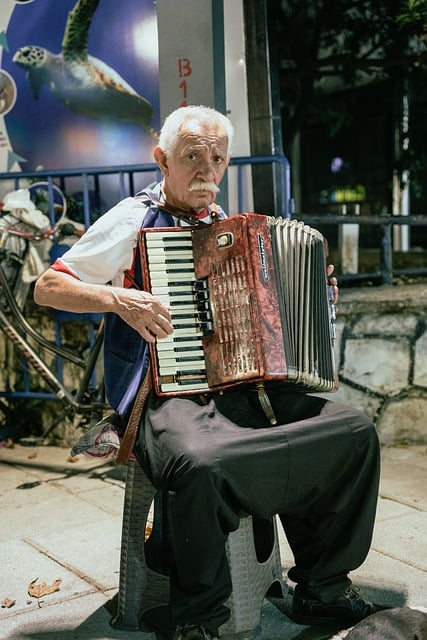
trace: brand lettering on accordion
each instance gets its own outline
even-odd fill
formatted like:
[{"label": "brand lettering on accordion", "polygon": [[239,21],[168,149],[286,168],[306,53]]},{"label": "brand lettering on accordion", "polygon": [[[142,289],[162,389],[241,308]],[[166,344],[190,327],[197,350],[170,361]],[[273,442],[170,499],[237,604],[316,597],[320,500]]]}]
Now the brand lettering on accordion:
[{"label": "brand lettering on accordion", "polygon": [[265,245],[263,237],[259,234],[258,235],[258,243],[261,262],[261,265],[264,282],[267,282],[269,278],[267,263],[265,248]]}]

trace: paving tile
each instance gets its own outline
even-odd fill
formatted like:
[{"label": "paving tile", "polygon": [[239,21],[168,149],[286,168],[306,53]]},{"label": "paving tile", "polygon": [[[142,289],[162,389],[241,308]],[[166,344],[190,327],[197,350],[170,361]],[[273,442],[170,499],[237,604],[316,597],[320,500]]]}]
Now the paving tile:
[{"label": "paving tile", "polygon": [[54,534],[37,536],[31,535],[26,539],[42,552],[50,556],[60,565],[70,567],[77,575],[86,576],[86,581],[90,584],[95,584],[98,589],[106,590],[118,587],[119,579],[121,536],[121,516],[102,521],[88,522],[77,526],[73,526],[72,531],[65,529]]},{"label": "paving tile", "polygon": [[[155,640],[153,634],[118,631],[110,626],[112,597],[117,594],[119,575],[121,526],[124,493],[125,469],[109,462],[79,457],[74,463],[68,460],[69,450],[56,447],[38,447],[34,450],[18,446],[10,450],[0,449],[0,499],[3,525],[0,529],[1,552],[4,569],[0,575],[0,599],[7,597],[16,599],[16,605],[10,609],[0,609],[0,640],[118,640],[128,638]],[[372,547],[363,565],[351,574],[353,582],[361,587],[363,595],[377,602],[394,605],[427,606],[427,485],[426,446],[383,448],[381,490]],[[260,630],[256,640],[325,640],[332,635],[318,629],[302,627],[291,622],[287,616],[290,596],[283,599],[263,602]],[[27,585],[35,578],[48,583],[62,577],[61,590],[45,597],[41,608],[27,597]],[[284,574],[294,561],[280,524],[279,534]]]},{"label": "paving tile", "polygon": [[399,501],[403,503],[415,506],[420,509],[427,510],[427,446],[419,446],[417,447],[396,447],[384,448],[382,451],[382,469],[380,490],[380,494],[385,497]]},{"label": "paving tile", "polygon": [[8,472],[1,474],[0,500],[3,509],[24,506],[30,503],[36,507],[37,504],[55,496],[62,497],[64,493],[63,489],[52,484],[48,479],[43,476],[38,477],[24,469],[15,469],[12,471],[9,467]]},{"label": "paving tile", "polygon": [[63,602],[78,595],[85,595],[97,590],[93,586],[73,572],[46,555],[41,553],[30,545],[20,540],[2,541],[2,566],[0,586],[0,597],[2,602],[5,598],[16,600],[16,604],[11,608],[0,608],[0,629],[3,629],[3,624],[6,619],[24,613],[39,611],[38,600],[28,596],[28,586],[34,580],[38,579],[37,584],[53,584],[55,580],[61,579],[60,590],[41,598],[41,608]]},{"label": "paving tile", "polygon": [[427,530],[427,512],[414,512],[408,515],[377,524],[374,534],[373,547],[381,550],[383,554],[417,568],[426,572],[426,599],[427,597],[427,537],[425,533]]},{"label": "paving tile", "polygon": [[382,522],[387,520],[396,519],[410,515],[419,511],[412,506],[407,505],[392,499],[380,497],[378,501],[376,520],[376,523]]},{"label": "paving tile", "polygon": [[39,535],[46,535],[54,531],[67,531],[71,537],[73,528],[85,522],[98,522],[101,527],[103,522],[107,522],[112,516],[105,510],[62,492],[59,496],[57,491],[45,499],[41,494],[39,499],[36,494],[25,494],[28,498],[8,511],[7,518],[7,527],[0,527],[0,540],[7,540],[13,531],[14,538],[33,537]]},{"label": "paving tile", "polygon": [[103,509],[112,515],[122,516],[124,501],[124,486],[120,487],[115,485],[107,485],[103,484],[100,486],[98,482],[98,487],[84,494],[85,495],[80,494],[80,498],[85,500],[90,504],[96,505],[98,508]]},{"label": "paving tile", "polygon": [[354,583],[360,587],[364,596],[376,602],[393,606],[410,606],[414,607],[421,606],[427,607],[427,575],[425,571],[384,554],[382,549],[378,549],[373,546],[364,563],[355,571],[350,574]]},{"label": "paving tile", "polygon": [[77,596],[68,601],[39,609],[2,621],[1,626],[1,640],[129,640],[133,638],[137,640],[155,640],[154,634],[132,633],[121,631],[117,631],[110,626],[111,615],[106,607],[113,593],[107,594],[91,593],[85,596]]}]

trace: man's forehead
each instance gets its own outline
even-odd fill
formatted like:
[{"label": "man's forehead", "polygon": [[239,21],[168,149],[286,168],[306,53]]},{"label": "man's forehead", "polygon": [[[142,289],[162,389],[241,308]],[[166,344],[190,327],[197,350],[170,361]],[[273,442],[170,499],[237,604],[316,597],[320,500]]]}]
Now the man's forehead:
[{"label": "man's forehead", "polygon": [[215,143],[220,144],[222,143],[227,144],[228,138],[227,133],[224,127],[217,123],[201,123],[195,119],[193,120],[187,120],[181,129],[180,134],[181,139],[189,143]]}]

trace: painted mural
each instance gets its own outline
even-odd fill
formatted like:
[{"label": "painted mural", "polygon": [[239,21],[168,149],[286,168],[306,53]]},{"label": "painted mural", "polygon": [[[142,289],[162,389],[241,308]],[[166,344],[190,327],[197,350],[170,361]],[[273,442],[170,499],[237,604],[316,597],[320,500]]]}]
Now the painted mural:
[{"label": "painted mural", "polygon": [[38,169],[67,169],[77,167],[99,167],[146,162],[152,162],[152,150],[160,123],[156,3],[152,0],[1,0],[0,13],[0,171],[32,171]]}]

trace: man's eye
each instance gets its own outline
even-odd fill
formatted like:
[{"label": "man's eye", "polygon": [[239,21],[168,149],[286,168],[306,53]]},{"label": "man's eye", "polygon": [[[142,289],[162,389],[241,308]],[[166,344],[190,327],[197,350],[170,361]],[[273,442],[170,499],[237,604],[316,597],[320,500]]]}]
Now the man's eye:
[{"label": "man's eye", "polygon": [[197,157],[198,156],[194,153],[189,153],[188,155],[188,159],[191,160],[195,160]]},{"label": "man's eye", "polygon": [[219,164],[223,162],[223,158],[220,156],[215,156],[213,159],[215,163]]}]

